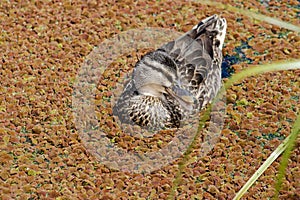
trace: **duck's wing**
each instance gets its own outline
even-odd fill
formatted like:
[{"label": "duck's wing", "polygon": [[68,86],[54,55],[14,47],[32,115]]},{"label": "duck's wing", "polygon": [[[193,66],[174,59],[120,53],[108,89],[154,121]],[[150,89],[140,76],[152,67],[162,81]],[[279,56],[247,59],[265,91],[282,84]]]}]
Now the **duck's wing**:
[{"label": "duck's wing", "polygon": [[199,100],[200,108],[210,101],[215,96],[221,85],[221,74],[222,48],[225,37],[227,24],[225,19],[221,18],[217,15],[214,15],[203,20],[191,30],[177,39],[166,44],[159,48],[167,53],[174,59],[178,66],[178,73],[182,85],[189,91]]},{"label": "duck's wing", "polygon": [[123,123],[131,124],[133,123],[131,119],[130,118],[130,112],[129,112],[132,106],[130,100],[137,90],[132,79],[130,81],[126,83],[123,91],[113,108],[113,115],[118,116],[119,120]]}]

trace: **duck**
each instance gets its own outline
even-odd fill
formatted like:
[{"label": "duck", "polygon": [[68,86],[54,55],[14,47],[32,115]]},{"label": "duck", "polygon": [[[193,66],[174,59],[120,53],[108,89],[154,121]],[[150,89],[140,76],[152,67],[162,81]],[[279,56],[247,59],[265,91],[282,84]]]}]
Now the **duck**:
[{"label": "duck", "polygon": [[153,51],[146,53],[135,65],[130,79],[126,84],[121,94],[113,107],[113,115],[117,117],[121,123],[133,125],[137,125],[144,129],[155,131],[176,128],[180,128],[184,120],[200,112],[214,98],[221,87],[222,83],[221,77],[222,49],[225,39],[227,24],[226,19],[215,14],[202,20],[189,31],[185,33],[176,39],[165,44]]}]

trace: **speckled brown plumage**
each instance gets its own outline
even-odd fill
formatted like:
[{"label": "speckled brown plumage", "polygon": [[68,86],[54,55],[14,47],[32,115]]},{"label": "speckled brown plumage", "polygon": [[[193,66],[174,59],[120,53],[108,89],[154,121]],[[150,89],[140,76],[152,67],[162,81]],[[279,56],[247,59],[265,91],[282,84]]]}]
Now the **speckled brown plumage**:
[{"label": "speckled brown plumage", "polygon": [[143,56],[141,60],[136,63],[131,79],[126,85],[113,110],[114,115],[118,116],[122,123],[135,124],[151,130],[156,130],[176,127],[180,127],[180,122],[191,115],[196,113],[215,97],[221,85],[221,74],[222,48],[226,32],[226,20],[216,15],[214,15],[203,20],[190,31],[175,40],[164,45],[158,49]]}]

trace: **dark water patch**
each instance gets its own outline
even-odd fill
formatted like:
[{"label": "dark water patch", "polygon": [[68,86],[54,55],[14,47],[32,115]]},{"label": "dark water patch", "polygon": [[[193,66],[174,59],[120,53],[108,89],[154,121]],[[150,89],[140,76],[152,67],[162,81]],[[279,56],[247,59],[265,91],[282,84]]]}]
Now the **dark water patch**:
[{"label": "dark water patch", "polygon": [[243,50],[253,48],[247,43],[254,37],[251,37],[246,40],[248,41],[242,41],[240,46],[235,47],[233,55],[228,55],[228,54],[223,57],[222,66],[222,78],[225,78],[230,77],[234,72],[234,68],[233,70],[232,65],[244,62],[250,64],[254,61],[250,58],[246,57],[245,52],[244,54]]}]

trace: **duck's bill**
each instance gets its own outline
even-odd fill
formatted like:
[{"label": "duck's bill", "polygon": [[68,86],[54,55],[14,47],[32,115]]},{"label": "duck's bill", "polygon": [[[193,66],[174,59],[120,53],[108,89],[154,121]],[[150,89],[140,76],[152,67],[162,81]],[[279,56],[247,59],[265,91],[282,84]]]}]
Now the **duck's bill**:
[{"label": "duck's bill", "polygon": [[167,93],[179,102],[180,105],[186,110],[191,111],[193,109],[194,99],[186,90],[182,89],[177,87],[175,91],[169,88],[166,88]]}]

